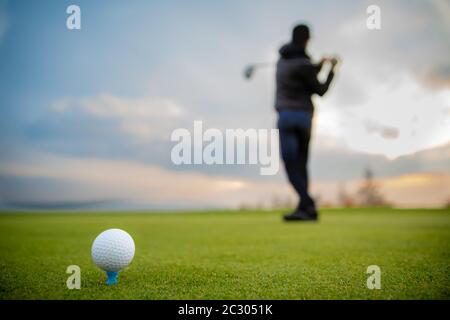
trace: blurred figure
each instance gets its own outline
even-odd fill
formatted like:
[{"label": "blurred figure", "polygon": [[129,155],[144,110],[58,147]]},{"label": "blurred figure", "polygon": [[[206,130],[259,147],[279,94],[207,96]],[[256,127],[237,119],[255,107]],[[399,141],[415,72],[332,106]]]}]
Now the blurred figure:
[{"label": "blurred figure", "polygon": [[[322,58],[318,64],[313,64],[309,56],[306,52],[307,45],[310,38],[310,32],[307,25],[298,25],[293,30],[292,41],[284,46],[279,50],[280,58],[277,64],[276,81],[276,96],[275,107],[279,115],[278,124],[280,139],[281,152],[288,178],[300,198],[299,204],[293,213],[283,216],[286,221],[298,220],[303,221],[318,220],[318,215],[315,203],[308,190],[308,172],[307,168],[309,145],[311,134],[312,119],[314,111],[314,106],[311,98],[312,94],[325,95],[334,77],[334,70],[338,62],[337,58]],[[316,77],[326,62],[332,63],[325,83],[321,83]]]}]

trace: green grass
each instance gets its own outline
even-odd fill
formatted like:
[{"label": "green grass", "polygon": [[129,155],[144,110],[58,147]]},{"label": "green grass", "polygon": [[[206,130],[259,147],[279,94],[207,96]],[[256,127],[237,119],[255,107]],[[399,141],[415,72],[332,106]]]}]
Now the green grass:
[{"label": "green grass", "polygon": [[[324,210],[320,223],[282,223],[279,212],[223,212],[168,214],[104,213],[26,214],[0,214],[0,299],[450,299],[450,210],[345,209],[341,210]],[[136,255],[130,267],[121,272],[118,285],[109,287],[104,284],[105,276],[91,261],[90,248],[93,240],[101,231],[114,227],[122,228],[133,236],[136,244]],[[68,290],[65,283],[68,276],[65,272],[67,267],[73,264],[80,266],[82,271],[82,290]],[[373,264],[381,267],[382,290],[369,290],[366,286],[366,267]]]}]

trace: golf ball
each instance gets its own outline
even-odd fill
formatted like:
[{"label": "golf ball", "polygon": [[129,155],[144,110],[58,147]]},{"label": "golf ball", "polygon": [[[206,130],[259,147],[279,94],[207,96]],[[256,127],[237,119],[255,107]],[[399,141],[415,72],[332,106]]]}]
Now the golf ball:
[{"label": "golf ball", "polygon": [[128,266],[134,257],[135,249],[135,245],[131,236],[126,232],[120,229],[109,229],[99,234],[93,242],[91,252],[92,258],[95,264],[101,269],[108,272],[116,272]]}]

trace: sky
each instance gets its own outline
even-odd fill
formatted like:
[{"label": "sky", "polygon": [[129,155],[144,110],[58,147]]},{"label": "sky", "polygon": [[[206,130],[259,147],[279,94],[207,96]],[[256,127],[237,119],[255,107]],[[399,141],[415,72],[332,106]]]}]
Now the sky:
[{"label": "sky", "polygon": [[[258,165],[174,165],[169,157],[172,149],[171,133],[178,128],[192,130],[194,120],[202,120],[205,127],[223,130],[235,128],[275,128],[276,114],[273,108],[274,86],[274,67],[257,71],[251,82],[242,77],[243,67],[254,62],[277,62],[279,47],[289,41],[292,27],[301,22],[308,22],[312,30],[309,52],[316,62],[324,55],[339,55],[342,61],[334,83],[325,98],[315,98],[316,107],[310,165],[313,193],[329,202],[336,201],[336,190],[344,184],[350,193],[356,190],[365,168],[372,168],[386,199],[398,206],[444,206],[450,199],[450,9],[450,2],[445,0],[417,1],[248,1],[126,1],[122,0],[74,1],[0,1],[0,208],[61,208],[170,209],[225,207],[270,203],[274,198],[295,199],[283,171],[273,176],[260,176]],[[81,30],[68,30],[66,9],[71,3],[81,7]],[[366,9],[371,3],[381,7],[381,30],[368,30]]]}]

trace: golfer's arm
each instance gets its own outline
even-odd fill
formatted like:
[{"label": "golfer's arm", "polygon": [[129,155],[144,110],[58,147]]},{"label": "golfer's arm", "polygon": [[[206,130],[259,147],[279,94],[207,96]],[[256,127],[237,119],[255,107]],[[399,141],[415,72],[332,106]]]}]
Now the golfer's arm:
[{"label": "golfer's arm", "polygon": [[334,77],[334,71],[330,70],[327,77],[326,81],[322,84],[317,78],[317,74],[313,72],[310,73],[306,78],[307,85],[311,91],[311,92],[320,95],[318,96],[323,96],[327,91]]},{"label": "golfer's arm", "polygon": [[324,62],[322,61],[318,63],[319,64],[314,65],[316,69],[317,73],[319,73],[321,71],[324,64]]}]

